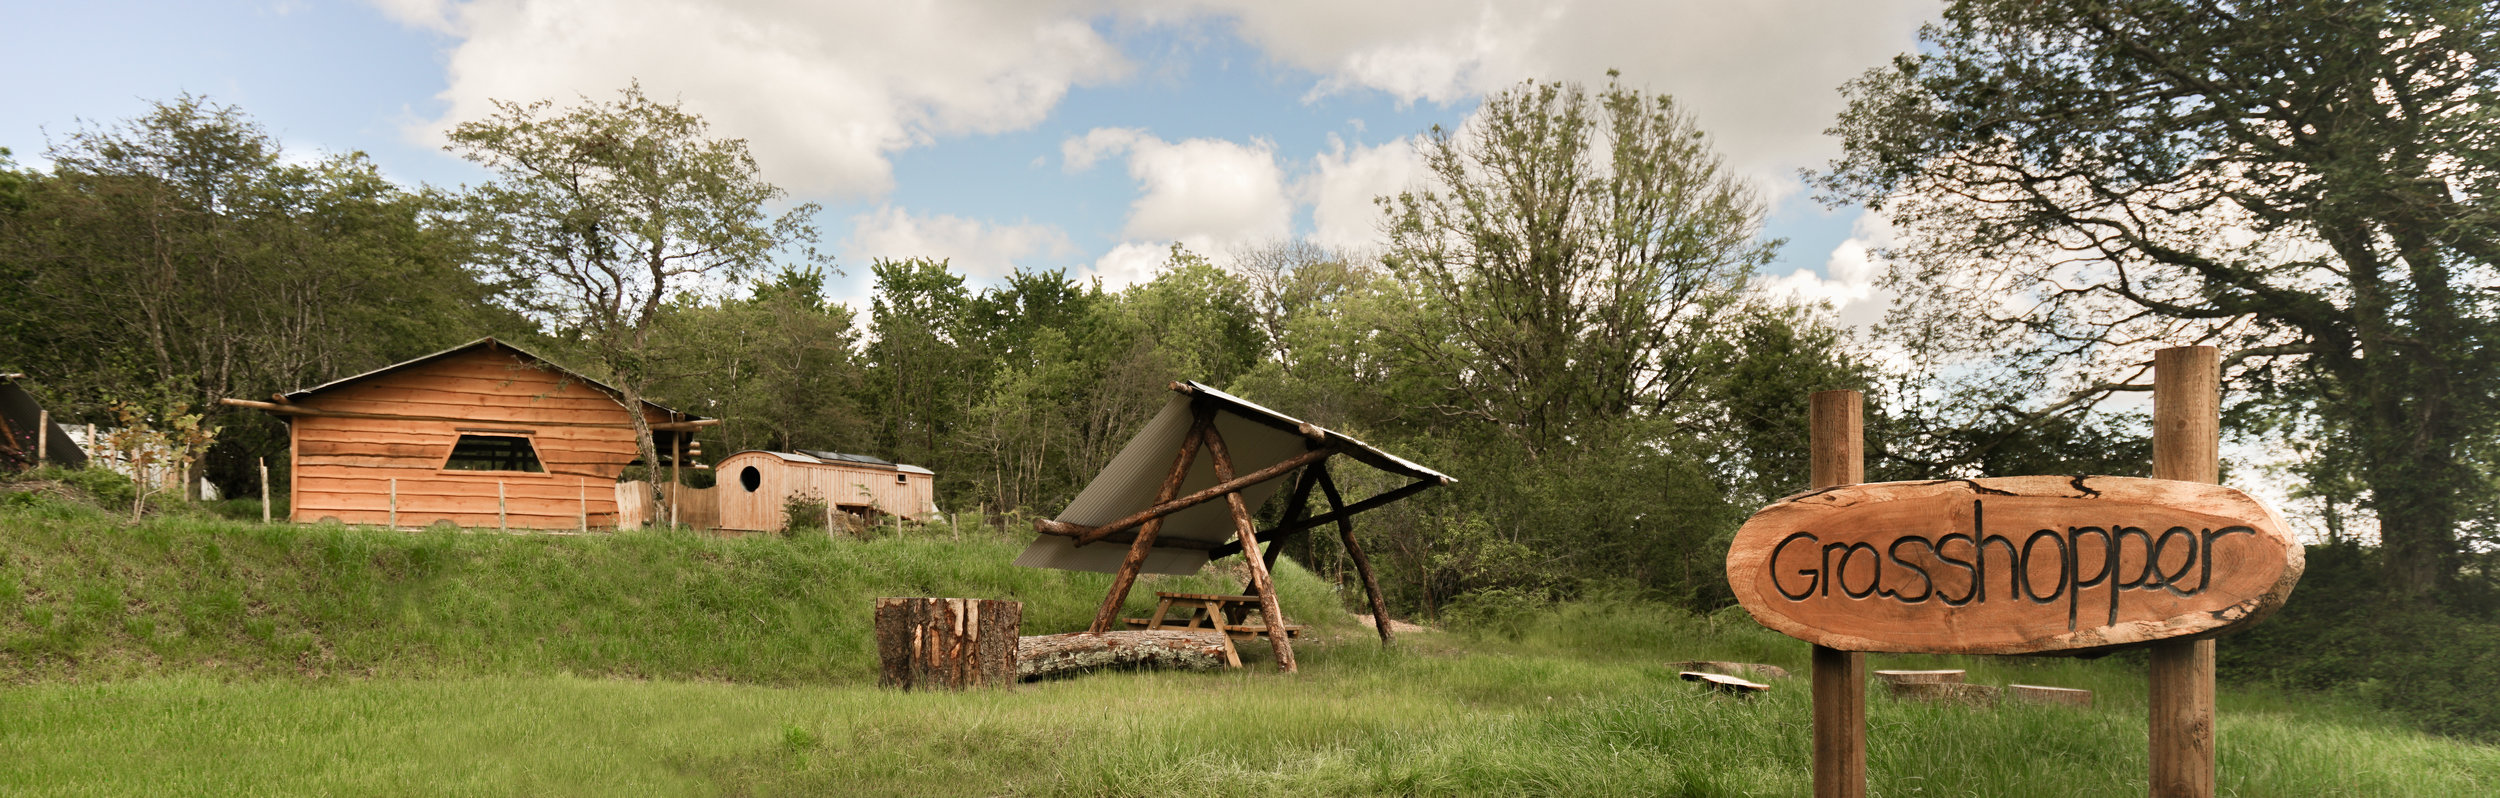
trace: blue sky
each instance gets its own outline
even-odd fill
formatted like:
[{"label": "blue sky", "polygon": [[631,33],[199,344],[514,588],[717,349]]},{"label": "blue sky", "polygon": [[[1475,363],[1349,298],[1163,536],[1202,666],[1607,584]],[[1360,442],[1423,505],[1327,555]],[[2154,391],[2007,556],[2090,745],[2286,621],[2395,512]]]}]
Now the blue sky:
[{"label": "blue sky", "polygon": [[1118,285],[1144,278],[1174,240],[1215,256],[1287,235],[1358,250],[1371,239],[1370,198],[1416,178],[1411,138],[1433,125],[1461,125],[1486,93],[1531,78],[1603,83],[1606,68],[1622,69],[1626,83],[1675,95],[1713,136],[1729,165],[1772,202],[1768,234],[1790,241],[1765,274],[1777,288],[1836,301],[1845,320],[1865,322],[1881,310],[1866,249],[1888,240],[1882,220],[1816,203],[1795,176],[1835,154],[1827,136],[1843,81],[1915,45],[1915,28],[1937,11],[1933,0],[1650,2],[1183,0],[931,0],[867,4],[770,0],[378,0],[8,3],[10,80],[0,91],[0,142],[26,165],[82,121],[116,122],[185,91],[241,107],[298,154],[362,150],[403,183],[472,184],[486,175],[439,149],[441,129],[484,113],[491,99],[607,97],[631,79],[706,116],[717,134],[749,139],[769,179],[822,206],[823,246],[849,274],[832,291],[849,302],[866,295],[866,266],[874,257],[941,256],[981,281],[1015,268],[1064,268]]}]

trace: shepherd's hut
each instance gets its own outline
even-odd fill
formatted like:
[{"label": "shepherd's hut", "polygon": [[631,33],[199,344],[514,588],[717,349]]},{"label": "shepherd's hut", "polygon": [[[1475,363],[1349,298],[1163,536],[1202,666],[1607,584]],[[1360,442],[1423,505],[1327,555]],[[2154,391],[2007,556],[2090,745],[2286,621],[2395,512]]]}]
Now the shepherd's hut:
[{"label": "shepherd's hut", "polygon": [[[419,527],[444,522],[476,528],[559,529],[613,527],[617,521],[616,480],[639,456],[633,422],[619,391],[508,343],[488,338],[263,402],[226,400],[274,413],[290,424],[290,520]],[[667,467],[697,428],[714,422],[645,401],[640,409]]]},{"label": "shepherd's hut", "polygon": [[726,457],[715,469],[719,510],[718,529],[745,531],[781,530],[787,523],[785,508],[794,500],[831,505],[831,510],[855,515],[883,514],[919,520],[936,513],[933,488],[934,472],[917,466],[897,464],[867,456],[818,451],[783,452],[748,450]]}]

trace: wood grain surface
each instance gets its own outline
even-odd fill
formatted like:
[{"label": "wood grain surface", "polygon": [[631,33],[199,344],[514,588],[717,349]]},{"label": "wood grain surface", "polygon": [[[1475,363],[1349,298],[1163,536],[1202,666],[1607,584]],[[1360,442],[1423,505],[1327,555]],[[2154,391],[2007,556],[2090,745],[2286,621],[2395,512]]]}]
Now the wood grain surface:
[{"label": "wood grain surface", "polygon": [[1740,529],[1727,560],[1729,581],[1741,603],[1765,626],[1819,645],[1851,651],[2005,654],[2090,651],[2175,638],[2212,636],[2262,617],[2281,605],[2303,570],[2302,550],[2276,512],[2237,490],[2193,482],[2117,477],[2042,476],[1847,485],[1796,495],[1761,510]]}]

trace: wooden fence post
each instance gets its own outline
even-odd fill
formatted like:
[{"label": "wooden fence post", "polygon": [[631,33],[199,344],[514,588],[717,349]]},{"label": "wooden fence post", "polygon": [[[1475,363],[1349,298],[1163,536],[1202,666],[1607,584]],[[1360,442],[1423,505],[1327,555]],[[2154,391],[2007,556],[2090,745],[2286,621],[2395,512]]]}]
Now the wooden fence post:
[{"label": "wooden fence post", "polygon": [[579,530],[587,533],[587,505],[586,478],[577,476],[577,493]]},{"label": "wooden fence post", "polygon": [[[1812,651],[1812,686],[1814,762],[1814,795],[1818,798],[1863,798],[1866,794],[1866,736],[1865,694],[1867,673],[1863,654],[1815,645]],[[1857,391],[1822,391],[1810,395],[1811,488],[1824,488],[1863,482],[1862,395]]]},{"label": "wooden fence post", "polygon": [[270,495],[269,474],[265,458],[258,458],[258,467],[261,485],[262,511],[262,520],[265,525],[272,522],[272,499]]},{"label": "wooden fence post", "polygon": [[[2215,642],[2208,640],[2163,640],[2150,647],[2148,711],[2150,758],[2150,794],[2156,798],[2209,798],[2215,794]],[[2153,478],[2208,483],[2218,483],[2219,357],[2214,346],[2166,348],[2155,353]]]},{"label": "wooden fence post", "polygon": [[388,526],[393,529],[398,528],[397,519],[397,478],[391,478],[389,482],[389,501]]},{"label": "wooden fence post", "polygon": [[51,426],[48,409],[39,408],[37,424],[34,431],[36,440],[36,465],[40,466],[48,460],[48,433]]},{"label": "wooden fence post", "polygon": [[498,492],[498,531],[508,533],[509,529],[506,496],[506,482],[499,479],[497,484]]}]

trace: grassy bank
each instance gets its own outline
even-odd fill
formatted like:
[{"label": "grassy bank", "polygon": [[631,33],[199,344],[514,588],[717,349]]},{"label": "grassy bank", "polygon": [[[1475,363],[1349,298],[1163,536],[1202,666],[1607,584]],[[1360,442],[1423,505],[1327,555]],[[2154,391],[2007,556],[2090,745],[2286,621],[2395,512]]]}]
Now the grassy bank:
[{"label": "grassy bank", "polygon": [[[1011,566],[1023,541],[981,531],[954,539],[946,528],[914,529],[869,541],[765,538],[727,540],[677,533],[530,535],[269,525],[205,518],[154,518],[135,526],[77,504],[47,499],[0,508],[0,681],[19,683],[197,673],[212,675],[432,677],[575,674],[787,684],[873,680],[872,599],[889,595],[960,596],[1022,600],[1027,634],[1082,630],[1108,587],[1108,576]],[[1288,615],[1324,629],[1352,627],[1325,584],[1296,567],[1280,567],[1280,591]],[[1150,611],[1153,591],[1234,592],[1240,585],[1211,573],[1205,576],[1142,580],[1129,602],[1136,615]]]},{"label": "grassy bank", "polygon": [[[872,687],[869,602],[878,595],[964,595],[1024,600],[1027,634],[1081,628],[1105,586],[1106,577],[1010,567],[1021,540],[920,529],[871,541],[713,539],[671,534],[535,536],[275,526],[169,517],[131,526],[72,501],[0,498],[0,768],[0,794],[753,795],[1804,795],[1809,779],[1808,687],[1797,677],[1752,700],[1717,696],[1676,679],[1664,661],[1738,659],[1804,670],[1805,647],[1733,612],[1701,617],[1632,601],[1479,608],[1474,633],[1424,632],[1384,652],[1338,609],[1328,587],[1295,567],[1282,570],[1287,613],[1318,626],[1296,677],[1273,673],[1257,645],[1251,669],[1210,673],[1120,672],[962,694],[897,693]],[[2043,684],[2096,690],[2092,709],[2018,705],[1982,709],[1870,700],[1870,785],[1876,795],[2141,796],[2146,765],[2143,666],[2119,656],[2101,660],[1873,656],[1874,668],[1966,667],[1975,682]],[[2441,796],[2500,794],[2500,748],[2420,734],[2358,701],[2226,686],[2219,730],[2222,793],[2245,796]],[[1138,591],[1236,589],[1227,576],[1148,583]]]}]

